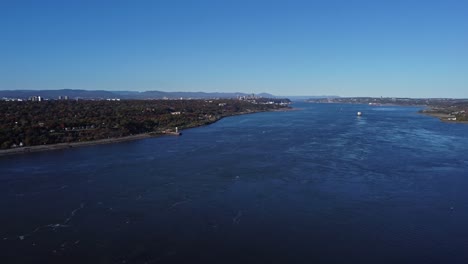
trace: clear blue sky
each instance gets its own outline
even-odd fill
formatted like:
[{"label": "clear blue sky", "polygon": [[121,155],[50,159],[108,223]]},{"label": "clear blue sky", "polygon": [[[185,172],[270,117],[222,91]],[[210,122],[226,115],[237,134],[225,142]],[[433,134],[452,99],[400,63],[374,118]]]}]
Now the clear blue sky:
[{"label": "clear blue sky", "polygon": [[279,95],[399,96],[420,97],[468,97],[468,1],[432,0],[419,1],[405,0],[381,1],[377,0],[359,1],[349,0],[297,1],[211,0],[97,1],[0,0],[0,89],[93,89],[116,90],[211,91],[268,92]]}]

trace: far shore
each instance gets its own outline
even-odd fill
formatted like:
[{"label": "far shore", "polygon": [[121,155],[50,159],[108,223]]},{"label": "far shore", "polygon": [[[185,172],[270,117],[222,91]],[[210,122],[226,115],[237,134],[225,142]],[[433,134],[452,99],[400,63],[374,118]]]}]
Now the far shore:
[{"label": "far shore", "polygon": [[102,139],[96,140],[79,142],[63,143],[54,144],[46,145],[41,145],[22,147],[7,149],[0,150],[0,156],[28,153],[39,152],[53,150],[65,149],[77,147],[88,146],[103,144],[107,144],[121,142],[136,140],[153,137],[159,136],[161,135],[152,135],[149,133],[143,133],[145,134],[132,135],[123,137]]},{"label": "far shore", "polygon": [[456,121],[448,120],[448,118],[453,117],[452,115],[448,114],[441,113],[425,112],[418,112],[421,114],[436,118],[437,118],[441,121],[446,123],[461,124],[468,124],[468,121],[462,121],[454,120]]},{"label": "far shore", "polygon": [[[418,113],[424,115],[437,118],[441,121],[445,123],[458,124],[468,124],[468,121],[450,120],[447,119],[450,118],[455,117],[452,115],[443,113],[431,112],[418,111]],[[381,106],[408,107],[423,107],[428,110],[432,109],[430,106],[421,104],[422,105],[403,105],[399,104],[383,103],[385,104],[371,105],[374,106]],[[346,102],[342,104],[369,105],[366,103],[351,103]],[[339,104],[342,102],[328,102],[325,104],[331,104],[329,103],[335,104]],[[316,102],[311,102],[314,103]]]},{"label": "far shore", "polygon": [[[95,145],[117,143],[143,139],[148,138],[164,136],[171,136],[171,134],[167,134],[150,132],[140,134],[121,137],[95,140],[78,142],[62,143],[45,145],[41,145],[29,146],[7,149],[0,149],[0,157],[5,156],[19,154],[48,151],[55,150],[66,149],[78,147],[91,146]],[[284,108],[282,109],[276,109],[269,111],[260,111],[244,112],[236,113],[232,115],[222,117],[214,121],[207,124],[201,125],[196,127],[200,127],[214,123],[226,117],[264,112],[278,112],[296,110],[293,108]],[[195,127],[188,127],[184,129],[195,128]]]}]

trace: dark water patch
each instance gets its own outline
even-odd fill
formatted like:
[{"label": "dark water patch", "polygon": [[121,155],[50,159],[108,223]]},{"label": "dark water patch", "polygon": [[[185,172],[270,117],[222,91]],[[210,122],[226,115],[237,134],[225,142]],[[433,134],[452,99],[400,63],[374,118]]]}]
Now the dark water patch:
[{"label": "dark water patch", "polygon": [[[137,141],[0,158],[0,243],[2,262],[11,263],[243,263],[466,263],[468,242],[468,193],[468,162],[466,156],[468,152],[468,126],[447,124],[416,113],[418,108],[392,107],[384,108],[359,105],[302,104],[299,111],[257,114],[227,118],[209,126],[186,130],[182,137],[151,138]],[[356,111],[363,111],[363,117],[356,117]]]}]

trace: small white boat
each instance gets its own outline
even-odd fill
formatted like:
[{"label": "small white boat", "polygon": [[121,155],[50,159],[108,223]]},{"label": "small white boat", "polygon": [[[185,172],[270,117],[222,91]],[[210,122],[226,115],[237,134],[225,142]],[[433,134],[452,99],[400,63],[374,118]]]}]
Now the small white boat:
[{"label": "small white boat", "polygon": [[363,114],[361,112],[357,112],[357,116],[361,116]]}]

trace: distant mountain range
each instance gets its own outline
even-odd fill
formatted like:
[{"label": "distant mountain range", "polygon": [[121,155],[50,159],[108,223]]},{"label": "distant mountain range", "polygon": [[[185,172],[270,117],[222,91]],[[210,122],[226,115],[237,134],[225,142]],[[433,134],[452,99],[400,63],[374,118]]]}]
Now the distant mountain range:
[{"label": "distant mountain range", "polygon": [[[240,93],[198,92],[174,92],[152,91],[139,92],[133,91],[116,91],[94,90],[64,89],[58,90],[0,90],[0,98],[15,98],[26,99],[33,96],[40,96],[45,99],[58,99],[60,95],[62,98],[66,96],[70,99],[109,99],[113,98],[124,99],[160,99],[164,98],[173,99],[183,98],[186,99],[190,98],[194,99],[217,98],[235,98],[241,96],[248,96],[252,94]],[[277,96],[266,93],[254,94],[261,97],[274,98]]]}]

